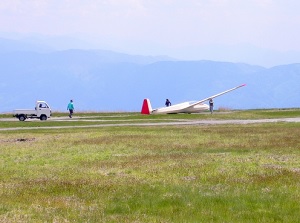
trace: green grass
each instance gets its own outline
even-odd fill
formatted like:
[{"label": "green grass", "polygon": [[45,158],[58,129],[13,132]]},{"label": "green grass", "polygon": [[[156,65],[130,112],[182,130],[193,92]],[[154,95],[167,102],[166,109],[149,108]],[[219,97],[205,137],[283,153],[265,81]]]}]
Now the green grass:
[{"label": "green grass", "polygon": [[0,128],[31,127],[72,126],[77,125],[75,126],[97,125],[101,124],[134,123],[151,123],[179,121],[196,120],[225,120],[248,119],[262,119],[283,118],[287,118],[300,117],[300,109],[273,109],[269,110],[249,110],[217,111],[212,115],[208,112],[205,112],[197,114],[176,114],[168,115],[164,114],[160,115],[142,115],[138,113],[87,113],[83,112],[74,114],[74,119],[76,119],[76,122],[68,120],[55,121],[54,118],[61,118],[63,117],[68,118],[68,113],[54,113],[52,117],[46,121],[40,121],[36,119],[28,119],[24,122],[17,121],[17,119],[14,119],[16,122],[10,121],[1,120],[1,118],[7,118],[12,117],[12,115],[4,114],[0,115]]},{"label": "green grass", "polygon": [[[109,120],[122,120],[125,118],[136,119],[140,120],[141,119],[147,120],[152,119],[208,119],[250,119],[273,118],[279,118],[300,117],[300,109],[294,108],[289,109],[269,109],[247,110],[241,110],[215,111],[212,116],[207,110],[201,113],[195,114],[174,114],[168,115],[164,114],[160,115],[142,115],[139,113],[132,112],[130,113],[96,113],[88,112],[90,113],[83,112],[79,113],[75,113],[75,117],[84,117],[88,119],[91,117],[90,119]],[[53,116],[56,117],[65,117],[68,115],[65,113],[54,113]]]},{"label": "green grass", "polygon": [[[299,222],[300,204],[300,123],[269,123],[265,124],[237,125],[125,127],[46,129],[7,131],[0,132],[0,222]],[[293,115],[272,111],[248,111],[242,116],[267,118],[266,112],[270,112],[270,117],[297,117],[299,110]],[[48,123],[48,122],[15,122],[19,124]],[[174,115],[194,119],[193,115]],[[68,124],[59,122],[59,126]],[[153,116],[142,116],[147,119]],[[227,115],[222,113],[213,115]],[[169,117],[165,115],[156,117]]]}]

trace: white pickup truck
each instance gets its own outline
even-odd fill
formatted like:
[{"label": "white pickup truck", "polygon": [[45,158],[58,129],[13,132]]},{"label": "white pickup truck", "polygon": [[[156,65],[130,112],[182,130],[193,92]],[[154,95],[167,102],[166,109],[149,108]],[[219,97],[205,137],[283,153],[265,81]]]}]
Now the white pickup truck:
[{"label": "white pickup truck", "polygon": [[52,114],[50,106],[44,101],[37,101],[36,104],[35,109],[15,109],[13,112],[13,116],[17,118],[21,121],[25,121],[28,118],[38,118],[41,120],[47,120]]}]

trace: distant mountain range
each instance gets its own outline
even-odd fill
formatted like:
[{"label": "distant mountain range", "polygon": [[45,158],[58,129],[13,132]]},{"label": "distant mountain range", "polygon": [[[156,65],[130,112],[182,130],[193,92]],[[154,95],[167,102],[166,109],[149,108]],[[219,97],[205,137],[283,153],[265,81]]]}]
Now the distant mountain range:
[{"label": "distant mountain range", "polygon": [[149,56],[129,55],[110,51],[98,50],[73,50],[55,51],[42,46],[23,45],[13,41],[0,39],[0,72],[1,76],[0,89],[0,112],[9,112],[16,108],[33,108],[36,100],[47,100],[54,111],[65,111],[68,101],[73,98],[76,111],[140,111],[143,98],[149,98],[154,108],[164,106],[165,99],[169,98],[173,104],[189,100],[199,100],[244,83],[248,86],[215,99],[215,108],[240,109],[273,108],[300,108],[300,63],[290,64],[268,68],[246,64],[202,60],[198,61],[180,61],[164,56]]}]

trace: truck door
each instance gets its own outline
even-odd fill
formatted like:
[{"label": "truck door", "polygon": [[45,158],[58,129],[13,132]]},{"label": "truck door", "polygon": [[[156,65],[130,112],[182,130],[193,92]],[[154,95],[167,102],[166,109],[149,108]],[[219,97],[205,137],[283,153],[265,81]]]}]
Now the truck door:
[{"label": "truck door", "polygon": [[47,114],[49,110],[49,106],[45,103],[44,102],[40,102],[39,104],[38,102],[37,109],[37,115],[40,116],[42,114]]}]

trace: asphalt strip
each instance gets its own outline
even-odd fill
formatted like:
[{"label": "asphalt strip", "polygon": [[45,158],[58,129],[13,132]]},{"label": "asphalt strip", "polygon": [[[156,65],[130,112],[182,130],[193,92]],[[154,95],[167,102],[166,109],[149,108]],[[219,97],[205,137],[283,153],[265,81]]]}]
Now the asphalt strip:
[{"label": "asphalt strip", "polygon": [[282,118],[278,119],[268,119],[246,120],[195,120],[183,122],[176,121],[172,122],[149,123],[128,123],[106,124],[85,125],[63,126],[58,126],[36,127],[22,127],[4,128],[0,128],[0,131],[6,131],[27,130],[48,129],[59,129],[80,128],[88,128],[107,127],[111,127],[132,126],[160,126],[193,125],[211,125],[232,124],[245,124],[266,123],[288,122],[296,122],[296,123],[300,122],[300,118]]}]

